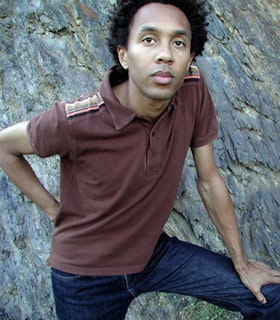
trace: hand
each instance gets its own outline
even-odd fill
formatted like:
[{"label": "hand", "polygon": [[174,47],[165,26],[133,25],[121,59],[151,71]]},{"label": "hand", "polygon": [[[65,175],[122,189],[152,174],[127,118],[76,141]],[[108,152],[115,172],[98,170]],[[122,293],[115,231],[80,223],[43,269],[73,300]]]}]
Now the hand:
[{"label": "hand", "polygon": [[263,263],[250,260],[247,260],[244,266],[238,271],[237,271],[243,283],[254,295],[259,302],[265,304],[267,301],[265,297],[260,290],[263,285],[272,284],[270,283],[280,284],[280,271],[273,270],[267,265]]},{"label": "hand", "polygon": [[54,223],[56,219],[57,215],[59,211],[59,203],[54,197],[53,200],[51,207],[47,209],[44,209],[44,211],[48,217],[51,221],[52,222]]}]

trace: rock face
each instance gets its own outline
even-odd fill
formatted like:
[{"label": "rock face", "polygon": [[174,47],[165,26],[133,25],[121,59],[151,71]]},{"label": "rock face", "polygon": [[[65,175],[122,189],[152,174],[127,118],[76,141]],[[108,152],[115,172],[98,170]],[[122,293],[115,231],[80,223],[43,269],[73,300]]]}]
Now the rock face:
[{"label": "rock face", "polygon": [[[210,0],[208,6],[211,11],[209,18],[209,41],[204,54],[197,62],[205,76],[216,107],[220,125],[220,133],[215,145],[217,163],[231,193],[235,206],[245,250],[249,257],[263,260],[275,267],[279,267],[280,246],[280,222],[279,218],[280,196],[280,146],[279,63],[280,6],[278,0],[231,0],[227,1]],[[114,0],[61,1],[57,0],[42,1],[1,0],[0,8],[0,129],[20,121],[29,119],[58,100],[72,99],[87,91],[94,90],[111,62],[106,46],[106,14]],[[49,270],[45,265],[51,242],[52,226],[42,212],[15,188],[0,170],[0,319],[55,319],[53,301],[50,286]],[[220,252],[227,253],[207,215],[196,190],[193,160],[188,156],[172,216],[166,226],[167,232]],[[152,294],[136,299],[127,316],[127,320],[146,319],[181,319],[185,299],[173,295],[167,296],[168,304],[162,305],[162,295]],[[29,157],[34,169],[47,188],[58,196],[59,172],[59,160],[55,157],[45,160]]]}]

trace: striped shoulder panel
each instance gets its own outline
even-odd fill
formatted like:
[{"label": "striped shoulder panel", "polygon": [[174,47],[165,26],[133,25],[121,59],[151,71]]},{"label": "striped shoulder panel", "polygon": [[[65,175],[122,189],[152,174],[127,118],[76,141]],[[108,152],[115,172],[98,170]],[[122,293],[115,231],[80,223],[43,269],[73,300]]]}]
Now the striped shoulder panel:
[{"label": "striped shoulder panel", "polygon": [[101,107],[105,106],[105,105],[104,101],[99,93],[97,93],[93,95],[86,95],[85,97],[81,96],[79,99],[74,101],[75,102],[66,103],[65,106],[67,118],[70,119],[90,113],[93,113],[99,111]]},{"label": "striped shoulder panel", "polygon": [[184,80],[185,82],[188,81],[196,81],[200,80],[200,72],[198,67],[196,66],[190,66],[190,67],[185,76]]}]

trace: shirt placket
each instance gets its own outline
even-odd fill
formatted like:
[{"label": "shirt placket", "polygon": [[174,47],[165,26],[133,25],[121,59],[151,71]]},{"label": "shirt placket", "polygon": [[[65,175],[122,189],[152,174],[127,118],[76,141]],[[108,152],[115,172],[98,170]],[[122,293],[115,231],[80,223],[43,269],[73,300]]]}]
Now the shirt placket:
[{"label": "shirt placket", "polygon": [[147,155],[147,176],[149,177],[154,176],[159,174],[160,170],[160,141],[159,136],[156,131],[157,130],[152,129],[150,133],[149,142],[149,147]]}]

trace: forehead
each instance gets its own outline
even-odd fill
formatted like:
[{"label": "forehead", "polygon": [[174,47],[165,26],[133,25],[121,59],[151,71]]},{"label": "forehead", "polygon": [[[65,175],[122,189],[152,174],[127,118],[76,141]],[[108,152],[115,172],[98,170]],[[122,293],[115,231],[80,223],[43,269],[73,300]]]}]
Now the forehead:
[{"label": "forehead", "polygon": [[184,12],[175,6],[167,4],[155,3],[151,3],[146,5],[145,5],[138,10],[132,20],[130,27],[130,35],[141,32],[141,30],[145,30],[147,26],[148,27],[153,27],[158,30],[163,30],[166,32],[175,32],[179,30],[181,31],[184,30],[191,38],[191,29],[190,24]]}]

